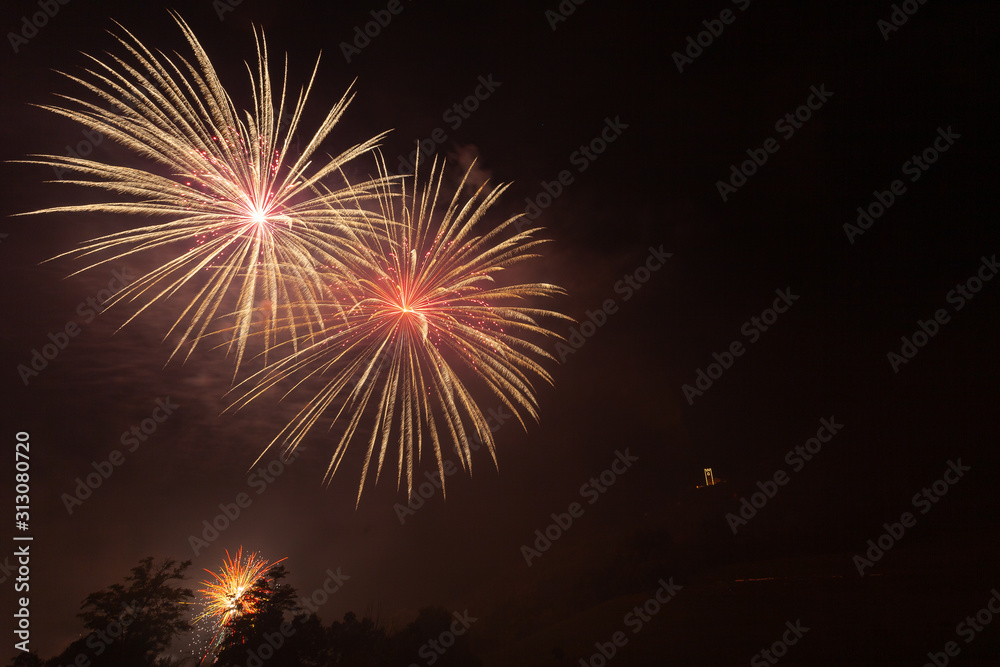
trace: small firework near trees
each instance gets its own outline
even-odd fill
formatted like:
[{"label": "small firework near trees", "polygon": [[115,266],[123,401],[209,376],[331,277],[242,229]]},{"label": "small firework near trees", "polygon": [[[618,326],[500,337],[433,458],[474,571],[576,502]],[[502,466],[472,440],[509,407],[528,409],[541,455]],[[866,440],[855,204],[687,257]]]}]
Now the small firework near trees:
[{"label": "small firework near trees", "polygon": [[204,588],[200,589],[204,610],[195,620],[196,624],[204,620],[210,624],[211,637],[206,655],[232,648],[245,642],[248,629],[253,627],[260,616],[272,609],[277,581],[284,576],[284,570],[279,565],[284,559],[271,563],[256,553],[250,553],[244,559],[242,546],[233,558],[228,551],[222,567],[218,573],[206,570],[212,577],[203,582]]}]

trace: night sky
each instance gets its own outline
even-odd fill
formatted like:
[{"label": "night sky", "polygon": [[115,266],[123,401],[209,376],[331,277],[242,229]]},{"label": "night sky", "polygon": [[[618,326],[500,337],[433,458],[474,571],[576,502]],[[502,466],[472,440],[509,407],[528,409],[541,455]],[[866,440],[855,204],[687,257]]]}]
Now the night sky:
[{"label": "night sky", "polygon": [[[362,449],[351,452],[329,486],[322,483],[334,436],[317,427],[288,465],[260,453],[304,403],[300,394],[279,402],[277,391],[231,415],[233,367],[224,350],[202,346],[183,364],[162,340],[182,303],[161,303],[118,331],[132,313],[127,304],[98,313],[93,306],[114,279],[140,276],[162,258],[155,253],[123,259],[68,278],[83,261],[44,261],[99,235],[142,224],[138,217],[59,214],[0,220],[2,429],[11,452],[19,430],[31,436],[32,648],[50,658],[83,632],[76,614],[85,595],[122,579],[144,555],[192,560],[190,586],[239,546],[288,561],[289,583],[308,596],[337,568],[351,578],[317,613],[328,622],[353,609],[402,626],[428,605],[471,613],[477,650],[487,665],[578,665],[620,630],[629,637],[612,664],[747,664],[799,619],[809,630],[781,661],[826,664],[921,664],[953,640],[971,665],[1000,659],[1000,618],[968,638],[956,626],[985,606],[1000,582],[995,478],[1000,272],[996,198],[996,3],[905,2],[892,25],[893,3],[771,3],[743,0],[650,5],[610,2],[398,3],[400,10],[362,49],[343,51],[386,2],[313,3],[289,0],[135,2],[72,0],[28,39],[12,38],[39,6],[18,0],[2,8],[2,208],[9,215],[106,196],[57,181],[52,168],[10,162],[79,147],[107,163],[149,168],[151,163],[110,141],[92,142],[74,123],[32,106],[84,93],[56,70],[77,74],[91,55],[122,52],[108,32],[118,22],[151,48],[190,53],[168,9],[190,22],[239,107],[252,104],[245,62],[255,59],[253,25],[264,29],[276,71],[287,51],[291,83],[302,86],[323,52],[303,127],[313,127],[353,81],[356,98],[322,148],[332,155],[389,128],[381,149],[393,170],[421,138],[456,171],[477,154],[477,173],[510,186],[483,227],[526,211],[547,239],[542,258],[514,274],[562,285],[568,295],[544,304],[578,321],[552,325],[569,343],[552,351],[554,386],[539,382],[540,424],[497,418],[497,469],[485,449],[473,455],[473,476],[459,471],[412,512],[392,466],[355,504]],[[637,633],[623,619],[671,579],[683,588]],[[70,513],[64,498],[116,449],[124,461]],[[27,383],[18,367],[74,323],[80,332]],[[528,558],[524,549],[575,502],[583,513],[545,551]],[[252,500],[219,536],[194,549],[191,542],[242,492]],[[914,521],[881,557],[862,567],[857,558],[907,511]],[[129,436],[166,403],[172,412],[142,442]],[[2,466],[8,535],[13,536],[13,467]],[[11,623],[13,577],[4,568],[4,627]],[[736,519],[755,492],[766,504]],[[433,456],[424,456],[417,477],[436,472]],[[708,466],[723,484],[700,489]],[[479,89],[473,110],[454,110]],[[497,400],[480,394],[484,411]]]}]

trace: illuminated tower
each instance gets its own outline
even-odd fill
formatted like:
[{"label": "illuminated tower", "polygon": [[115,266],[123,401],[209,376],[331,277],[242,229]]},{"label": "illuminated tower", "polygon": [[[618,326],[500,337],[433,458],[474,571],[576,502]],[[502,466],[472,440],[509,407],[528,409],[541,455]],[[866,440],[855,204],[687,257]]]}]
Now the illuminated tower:
[{"label": "illuminated tower", "polygon": [[712,468],[704,468],[705,482],[705,486],[711,486],[715,484]]}]

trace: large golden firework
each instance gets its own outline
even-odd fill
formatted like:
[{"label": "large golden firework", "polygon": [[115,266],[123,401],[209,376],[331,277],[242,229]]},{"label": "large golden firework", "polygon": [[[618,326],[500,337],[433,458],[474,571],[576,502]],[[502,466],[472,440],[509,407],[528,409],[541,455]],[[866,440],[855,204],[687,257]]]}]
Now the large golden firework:
[{"label": "large golden firework", "polygon": [[295,301],[301,308],[289,326],[323,326],[319,317],[302,317],[302,304],[316,316],[312,285],[321,284],[317,266],[343,268],[349,264],[356,234],[365,232],[366,217],[353,208],[379,185],[368,179],[351,186],[342,170],[347,162],[371,149],[383,134],[356,145],[337,156],[315,163],[317,150],[342,116],[353,96],[349,90],[333,107],[301,151],[292,145],[320,62],[292,105],[286,64],[278,102],[271,79],[266,41],[255,32],[258,60],[250,66],[253,110],[240,112],[219,79],[209,57],[185,21],[173,15],[193,51],[195,64],[148,49],[126,29],[118,39],[129,57],[110,56],[109,64],[95,58],[83,77],[66,75],[99,99],[94,102],[63,96],[73,108],[47,105],[40,107],[83,124],[158,164],[160,173],[71,156],[35,155],[30,162],[76,172],[81,178],[64,181],[126,195],[128,200],[54,207],[32,212],[113,213],[165,218],[163,222],[145,225],[98,238],[64,255],[97,259],[83,270],[122,258],[159,249],[171,257],[118,293],[112,302],[127,300],[142,304],[128,321],[153,304],[182,291],[189,301],[166,335],[181,333],[171,358],[188,342],[190,351],[217,318],[232,315],[227,331],[239,367],[256,316],[263,321],[265,351],[273,344],[276,324],[288,302]]},{"label": "large golden firework", "polygon": [[[507,186],[489,189],[484,185],[468,198],[462,196],[468,173],[452,197],[439,211],[443,171],[435,160],[426,183],[403,181],[401,195],[385,184],[379,188],[379,208],[368,220],[379,233],[366,236],[354,269],[358,271],[347,283],[338,272],[324,277],[325,294],[317,301],[329,318],[324,333],[304,332],[296,336],[298,351],[247,380],[254,385],[233,406],[242,407],[269,388],[290,380],[297,386],[308,379],[322,377],[322,388],[268,447],[280,443],[293,450],[327,411],[333,412],[331,426],[345,420],[327,471],[327,481],[337,471],[348,445],[359,429],[370,431],[358,492],[359,501],[373,457],[377,453],[376,482],[391,442],[398,443],[398,487],[405,469],[408,493],[412,493],[413,472],[427,443],[432,447],[443,482],[443,452],[454,448],[464,469],[471,470],[470,436],[484,443],[496,463],[492,429],[462,377],[466,375],[489,392],[524,426],[522,412],[537,420],[537,402],[531,375],[551,383],[551,377],[537,360],[554,357],[528,338],[556,337],[537,320],[564,315],[526,305],[538,298],[562,294],[561,288],[545,283],[512,284],[506,269],[534,256],[532,250],[545,241],[533,237],[534,230],[512,231],[517,215],[479,235],[474,229]],[[288,326],[299,332],[295,319],[309,317],[313,303],[299,304]]]}]

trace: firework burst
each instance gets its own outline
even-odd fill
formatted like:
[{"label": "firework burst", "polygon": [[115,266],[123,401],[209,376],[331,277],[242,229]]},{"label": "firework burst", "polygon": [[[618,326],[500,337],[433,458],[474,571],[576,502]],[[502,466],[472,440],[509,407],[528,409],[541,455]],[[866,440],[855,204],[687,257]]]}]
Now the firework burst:
[{"label": "firework burst", "polygon": [[258,612],[265,600],[259,595],[262,587],[258,585],[262,580],[266,582],[268,572],[283,559],[271,563],[261,557],[256,553],[251,553],[244,559],[241,546],[234,559],[227,550],[225,560],[221,569],[218,573],[205,569],[212,577],[202,583],[204,587],[198,591],[203,596],[204,611],[194,621],[208,620],[211,624],[213,635],[210,645],[209,651],[219,646],[225,638],[226,630],[234,621]]},{"label": "firework burst", "polygon": [[[533,238],[533,230],[510,232],[517,215],[479,236],[473,230],[506,187],[482,188],[463,200],[467,174],[451,199],[439,209],[443,172],[436,160],[425,183],[415,176],[409,189],[404,181],[399,195],[387,185],[379,190],[379,211],[370,214],[370,225],[380,230],[358,248],[357,273],[347,282],[336,270],[324,277],[325,293],[318,302],[329,318],[325,332],[298,335],[298,351],[247,380],[255,385],[233,405],[240,408],[269,388],[291,379],[297,387],[309,378],[322,377],[322,388],[268,447],[280,442],[291,451],[326,412],[333,412],[331,426],[344,419],[343,431],[327,469],[327,482],[340,466],[348,445],[359,429],[370,431],[358,492],[359,501],[372,461],[376,459],[376,482],[392,443],[397,444],[398,487],[405,469],[408,492],[412,493],[413,471],[427,445],[433,450],[443,482],[443,450],[455,448],[464,469],[471,471],[471,437],[486,445],[496,464],[493,437],[485,416],[461,376],[466,374],[482,385],[525,426],[522,414],[538,419],[532,375],[551,383],[551,377],[537,360],[553,357],[526,337],[556,337],[537,320],[561,314],[524,305],[534,299],[562,294],[561,288],[545,283],[502,285],[496,279],[513,265],[535,256],[531,251],[545,241]],[[308,317],[312,304],[299,304],[296,317]]]},{"label": "firework burst", "polygon": [[[35,155],[31,161],[80,174],[80,179],[63,181],[126,195],[132,200],[54,207],[30,213],[113,213],[166,218],[162,221],[97,238],[66,254],[95,262],[81,270],[162,248],[173,257],[121,290],[111,303],[127,300],[141,303],[129,321],[153,304],[183,291],[191,299],[166,334],[180,334],[171,357],[189,343],[188,356],[213,321],[230,315],[234,324],[226,329],[239,368],[251,329],[264,330],[265,352],[275,341],[276,324],[290,301],[301,305],[291,326],[322,327],[312,286],[320,283],[316,267],[348,266],[356,234],[363,233],[366,217],[353,208],[379,185],[369,180],[351,186],[341,168],[376,145],[382,134],[314,166],[315,153],[342,116],[353,96],[349,90],[333,107],[300,152],[292,145],[319,65],[293,103],[288,89],[287,59],[281,90],[272,88],[266,41],[255,32],[258,60],[249,66],[254,110],[240,112],[222,84],[208,55],[185,21],[174,16],[194,54],[194,62],[152,51],[122,27],[126,37],[115,37],[128,53],[128,58],[111,57],[108,65],[95,57],[82,78],[65,74],[99,99],[97,103],[61,96],[74,107],[44,106],[40,107],[81,123],[160,165],[163,174],[71,156]],[[317,317],[301,317],[303,304]]]}]

